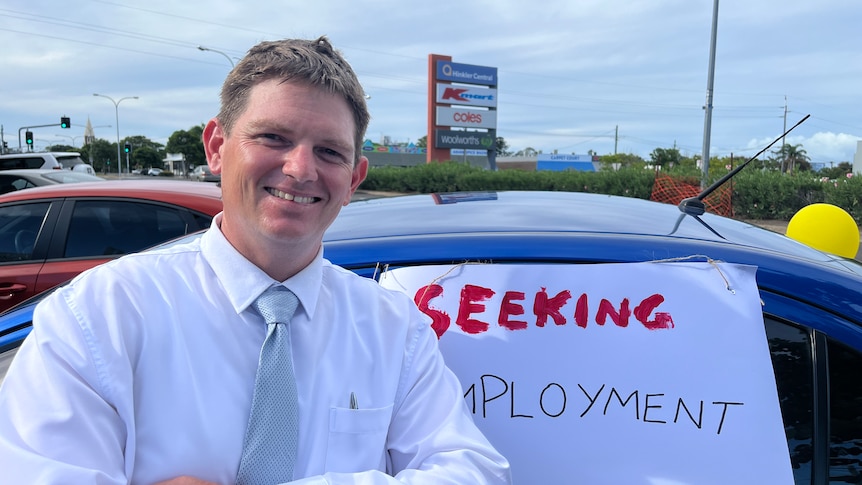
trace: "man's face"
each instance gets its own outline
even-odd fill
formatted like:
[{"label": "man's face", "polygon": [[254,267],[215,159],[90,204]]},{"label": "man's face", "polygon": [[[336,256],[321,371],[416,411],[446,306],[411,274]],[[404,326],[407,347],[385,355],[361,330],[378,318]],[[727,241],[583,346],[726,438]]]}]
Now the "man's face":
[{"label": "man's face", "polygon": [[267,80],[252,88],[246,109],[237,119],[229,137],[215,119],[209,122],[204,132],[204,142],[210,167],[215,174],[221,174],[224,211],[222,230],[226,237],[239,251],[254,262],[259,252],[287,246],[304,247],[315,254],[326,229],[333,221],[343,206],[348,204],[353,194],[366,175],[368,161],[363,157],[354,167],[355,151],[355,124],[351,110],[343,98],[310,86]]}]

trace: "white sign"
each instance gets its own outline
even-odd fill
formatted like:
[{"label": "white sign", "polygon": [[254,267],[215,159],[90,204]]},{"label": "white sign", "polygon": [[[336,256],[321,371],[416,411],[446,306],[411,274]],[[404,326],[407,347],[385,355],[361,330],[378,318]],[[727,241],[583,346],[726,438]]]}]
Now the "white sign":
[{"label": "white sign", "polygon": [[462,127],[485,128],[493,129],[496,128],[496,111],[486,110],[481,110],[457,107],[446,107],[438,106],[436,109],[436,122],[437,126],[453,126]]},{"label": "white sign", "polygon": [[394,269],[381,275],[381,285],[408,293],[432,320],[448,365],[459,376],[476,423],[512,464],[515,483],[792,484],[793,479],[753,266],[688,262],[572,265],[483,265],[431,266]]},{"label": "white sign", "polygon": [[560,154],[537,154],[537,162],[589,162],[598,161],[598,157],[591,155]]},{"label": "white sign", "polygon": [[444,103],[456,105],[467,105],[487,107],[497,107],[497,89],[475,87],[438,83],[436,88],[437,90],[437,103]]}]

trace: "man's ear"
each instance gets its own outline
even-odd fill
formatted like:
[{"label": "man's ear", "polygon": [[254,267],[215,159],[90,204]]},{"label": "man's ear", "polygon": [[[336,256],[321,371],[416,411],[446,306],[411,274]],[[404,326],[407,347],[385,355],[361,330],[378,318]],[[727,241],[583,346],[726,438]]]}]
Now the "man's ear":
[{"label": "man's ear", "polygon": [[351,178],[351,186],[349,195],[342,205],[346,206],[350,201],[353,195],[360,185],[366,178],[369,164],[367,157],[361,156],[353,168]]},{"label": "man's ear", "polygon": [[222,170],[222,162],[221,149],[224,143],[225,137],[223,130],[216,118],[212,118],[206,125],[202,133],[202,139],[208,165],[214,174],[221,174]]}]

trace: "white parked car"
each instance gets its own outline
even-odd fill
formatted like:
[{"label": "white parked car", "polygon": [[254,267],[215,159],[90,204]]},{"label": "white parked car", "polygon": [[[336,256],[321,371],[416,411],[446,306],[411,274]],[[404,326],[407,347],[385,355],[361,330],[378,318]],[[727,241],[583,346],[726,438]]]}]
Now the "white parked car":
[{"label": "white parked car", "polygon": [[95,172],[92,166],[83,161],[79,153],[75,152],[32,152],[28,153],[6,154],[0,156],[0,170],[19,169],[65,169],[94,175]]}]

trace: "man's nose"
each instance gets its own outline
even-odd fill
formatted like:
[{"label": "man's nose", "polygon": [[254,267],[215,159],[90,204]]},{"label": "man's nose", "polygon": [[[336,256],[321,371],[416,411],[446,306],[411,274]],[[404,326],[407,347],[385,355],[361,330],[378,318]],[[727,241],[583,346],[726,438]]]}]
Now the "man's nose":
[{"label": "man's nose", "polygon": [[317,177],[316,165],[317,161],[313,147],[300,144],[286,153],[282,165],[282,172],[286,175],[290,176],[300,182],[314,181]]}]

